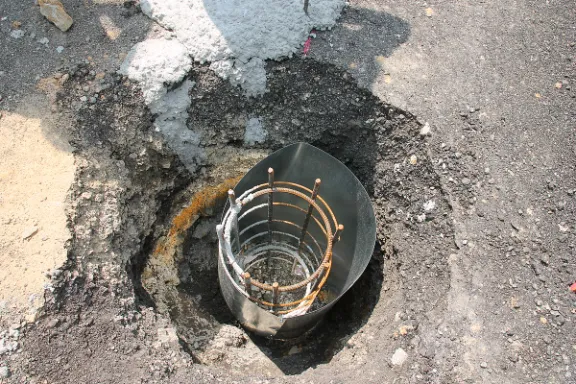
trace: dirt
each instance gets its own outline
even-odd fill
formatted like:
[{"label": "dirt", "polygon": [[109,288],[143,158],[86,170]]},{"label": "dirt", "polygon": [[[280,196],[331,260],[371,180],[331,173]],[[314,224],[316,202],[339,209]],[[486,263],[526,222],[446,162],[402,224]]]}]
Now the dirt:
[{"label": "dirt", "polygon": [[3,160],[0,175],[0,251],[2,255],[0,262],[0,297],[3,315],[33,315],[36,309],[42,305],[42,295],[45,284],[49,283],[49,275],[66,260],[65,242],[71,237],[66,224],[66,202],[67,192],[73,180],[73,158],[70,147],[62,149],[55,146],[44,137],[41,119],[27,117],[16,113],[6,113],[0,120],[0,133],[3,139],[0,145],[0,156]]},{"label": "dirt", "polygon": [[[250,99],[197,64],[190,76],[198,85],[192,89],[188,126],[202,133],[208,157],[196,174],[190,174],[151,125],[153,120],[136,86],[115,73],[117,63],[86,63],[64,67],[50,55],[41,78],[57,80],[59,92],[50,105],[43,99],[34,111],[21,104],[38,99],[32,67],[44,58],[11,47],[0,63],[11,75],[0,77],[4,97],[2,127],[6,119],[29,119],[34,115],[63,122],[53,134],[42,132],[47,141],[72,145],[76,165],[69,195],[67,260],[52,277],[40,318],[34,323],[3,318],[2,366],[9,367],[9,382],[275,382],[461,383],[465,382],[572,383],[576,374],[575,296],[567,288],[574,280],[575,147],[574,134],[575,109],[573,11],[565,4],[528,2],[487,4],[375,2],[357,1],[344,13],[335,31],[321,33],[311,44],[311,57],[268,63],[269,92],[261,99]],[[214,260],[215,240],[209,229],[219,217],[220,199],[189,215],[170,256],[155,264],[155,249],[168,236],[176,218],[194,203],[195,196],[239,175],[272,150],[295,141],[306,141],[339,158],[360,178],[373,199],[378,225],[378,242],[370,265],[359,281],[312,333],[292,342],[271,341],[248,334],[237,325],[217,291]],[[137,13],[127,17],[136,27],[125,29],[115,43],[104,37],[90,48],[81,41],[100,28],[78,2],[69,2],[79,35],[69,34],[70,50],[120,51],[142,37],[148,25]],[[242,140],[247,119],[259,116],[268,130],[266,142],[252,146]],[[10,19],[34,11],[9,1]],[[43,191],[58,199],[65,190],[63,180]],[[102,5],[85,10],[106,10],[119,17],[120,6]],[[34,190],[32,182],[19,183],[23,197]],[[7,148],[18,148],[30,138],[17,136]],[[79,101],[87,93],[99,93],[96,103]],[[70,173],[70,155],[61,154],[63,169]],[[41,239],[44,223],[28,243]],[[419,135],[426,122],[432,135]],[[14,213],[18,224],[29,217]],[[23,274],[7,281],[15,286]],[[39,153],[51,146],[41,141]],[[66,233],[53,246],[60,249]],[[61,209],[50,220],[62,219]],[[30,68],[14,77],[17,68]],[[0,27],[7,36],[5,20]]]}]

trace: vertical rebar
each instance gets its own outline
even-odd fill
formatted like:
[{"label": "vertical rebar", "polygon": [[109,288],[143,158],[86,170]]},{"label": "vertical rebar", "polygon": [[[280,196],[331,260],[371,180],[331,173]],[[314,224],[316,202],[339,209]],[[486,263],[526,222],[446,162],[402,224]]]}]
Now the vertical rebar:
[{"label": "vertical rebar", "polygon": [[[309,224],[310,219],[314,209],[313,205],[309,203],[309,205],[305,218],[302,228],[301,235],[299,241],[299,245],[298,249],[300,253],[303,243],[303,242],[307,233],[307,228]],[[320,185],[322,180],[318,178],[315,182],[311,196],[311,200],[314,202],[318,194]]]},{"label": "vertical rebar", "polygon": [[[278,282],[274,282],[272,285],[273,291],[273,301],[272,301],[274,305],[277,305],[279,300],[279,284]],[[278,312],[276,311],[278,310],[276,306],[274,306],[273,309],[274,312]]]},{"label": "vertical rebar", "polygon": [[[314,209],[313,205],[310,203],[302,226],[302,229],[299,241],[298,249],[298,253],[301,253],[304,242],[307,232],[308,225]],[[320,185],[321,183],[321,179],[317,178],[315,181],[311,196],[311,201],[315,201],[318,194]],[[297,261],[298,260],[294,259],[292,270],[292,274],[294,274],[297,265]]]},{"label": "vertical rebar", "polygon": [[[274,196],[273,198],[274,178],[274,168],[268,168],[268,183],[271,190],[268,194],[268,238],[270,245],[272,242],[272,231],[273,209],[273,204]],[[272,254],[269,250],[267,253],[267,259],[266,263],[268,271],[270,272],[271,265],[270,263]]]},{"label": "vertical rebar", "polygon": [[332,237],[332,241],[333,245],[339,241],[340,240],[340,236],[343,230],[344,230],[344,227],[341,223],[336,230]]},{"label": "vertical rebar", "polygon": [[273,208],[273,193],[272,189],[274,188],[274,169],[269,167],[268,172],[268,181],[269,187],[271,190],[268,194],[268,233],[269,241],[271,244],[272,240],[272,230]]},{"label": "vertical rebar", "polygon": [[252,286],[251,281],[251,277],[250,273],[246,272],[243,275],[244,282],[245,288],[247,293],[250,294],[251,286]]},{"label": "vertical rebar", "polygon": [[[231,230],[231,240],[232,251],[236,254],[240,254],[240,245],[239,234],[238,223],[237,216],[233,223]],[[231,188],[228,193],[229,202],[231,209],[235,209],[236,205],[237,206],[235,193]]]}]

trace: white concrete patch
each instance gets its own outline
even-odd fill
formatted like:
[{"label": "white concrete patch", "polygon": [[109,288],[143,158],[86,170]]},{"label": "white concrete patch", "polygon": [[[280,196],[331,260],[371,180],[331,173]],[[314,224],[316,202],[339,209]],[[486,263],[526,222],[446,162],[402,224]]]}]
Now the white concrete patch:
[{"label": "white concrete patch", "polygon": [[335,22],[345,4],[345,0],[315,0],[310,2],[309,17],[303,12],[303,1],[269,0],[141,0],[140,5],[143,12],[166,28],[172,30],[194,59],[202,63],[211,61],[213,69],[222,77],[230,79],[233,84],[242,86],[248,96],[262,95],[266,87],[264,60],[292,56],[305,41],[311,29],[315,27],[321,29],[330,28]]},{"label": "white concrete patch", "polygon": [[188,115],[187,110],[191,102],[188,92],[194,87],[194,82],[187,80],[175,89],[168,91],[167,86],[182,81],[191,67],[192,61],[185,47],[176,40],[156,39],[150,39],[137,44],[132,48],[121,66],[119,72],[138,82],[142,88],[145,101],[152,113],[158,115],[154,122],[155,129],[163,134],[168,144],[184,164],[190,172],[194,172],[204,157],[204,153],[198,145],[200,141],[199,135],[188,128],[186,124]]},{"label": "white concrete patch", "polygon": [[135,45],[129,52],[125,60],[121,66],[119,72],[140,83],[146,103],[149,104],[161,98],[167,91],[166,84],[172,84],[181,81],[190,69],[192,61],[185,47],[176,40],[156,39],[149,39]]},{"label": "white concrete patch", "polygon": [[195,84],[195,83],[187,79],[177,88],[168,92],[162,97],[149,104],[151,112],[158,115],[154,123],[156,130],[163,134],[168,144],[191,173],[195,172],[196,168],[205,158],[204,151],[199,147],[200,137],[197,133],[189,129],[186,124],[188,114],[187,110],[190,105],[191,100],[188,94]]},{"label": "white concrete patch", "polygon": [[262,124],[261,120],[258,118],[250,118],[247,123],[244,135],[244,140],[245,144],[249,145],[253,145],[257,143],[261,143],[264,142],[267,136],[267,132]]}]

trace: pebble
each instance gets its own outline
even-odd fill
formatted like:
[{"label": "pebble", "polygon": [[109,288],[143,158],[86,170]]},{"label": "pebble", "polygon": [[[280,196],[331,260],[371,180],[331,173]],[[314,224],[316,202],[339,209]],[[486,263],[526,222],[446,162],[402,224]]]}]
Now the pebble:
[{"label": "pebble", "polygon": [[45,37],[44,37],[40,39],[39,38],[38,43],[46,45],[49,43],[49,39]]},{"label": "pebble", "polygon": [[539,306],[539,307],[543,305],[543,304],[542,300],[538,299],[536,299],[535,302],[536,305]]},{"label": "pebble", "polygon": [[38,4],[40,7],[40,13],[61,30],[65,32],[71,27],[73,23],[73,19],[69,16],[64,8],[63,4],[58,0],[38,0]]},{"label": "pebble", "polygon": [[10,371],[8,367],[4,366],[2,367],[0,367],[0,378],[9,378],[10,376]]},{"label": "pebble", "polygon": [[25,240],[29,239],[30,238],[38,232],[38,227],[34,226],[32,226],[24,229],[24,230],[22,233],[22,239]]},{"label": "pebble", "polygon": [[391,359],[391,363],[394,365],[400,366],[407,360],[408,356],[408,355],[402,348],[398,348],[394,353]]},{"label": "pebble", "polygon": [[463,185],[469,185],[471,182],[472,181],[468,178],[463,178],[461,181]]},{"label": "pebble", "polygon": [[429,135],[431,130],[428,122],[426,122],[423,127],[422,127],[420,131],[420,135],[425,136]]},{"label": "pebble", "polygon": [[480,367],[484,369],[488,367],[488,364],[486,362],[482,362],[480,365]]},{"label": "pebble", "polygon": [[64,51],[64,47],[62,46],[58,46],[56,49],[56,50],[58,53],[62,53]]},{"label": "pebble", "polygon": [[87,102],[88,98],[86,96],[82,96],[81,98],[80,96],[80,101],[83,102]]},{"label": "pebble", "polygon": [[14,38],[14,39],[18,39],[22,38],[25,34],[24,30],[18,29],[16,30],[11,31],[10,36]]},{"label": "pebble", "polygon": [[51,320],[50,320],[48,324],[46,325],[50,328],[55,328],[59,323],[59,319],[55,318]]}]

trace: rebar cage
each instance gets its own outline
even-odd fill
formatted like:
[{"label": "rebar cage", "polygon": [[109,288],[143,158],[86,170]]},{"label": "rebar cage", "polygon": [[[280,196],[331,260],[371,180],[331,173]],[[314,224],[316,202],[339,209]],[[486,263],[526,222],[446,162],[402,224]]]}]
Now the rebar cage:
[{"label": "rebar cage", "polygon": [[332,250],[343,230],[343,226],[338,223],[332,209],[319,194],[321,179],[316,179],[312,189],[293,182],[274,181],[274,169],[268,168],[268,183],[260,184],[247,190],[237,199],[233,190],[229,190],[229,209],[225,212],[222,223],[217,228],[221,251],[226,263],[226,270],[234,284],[248,299],[264,309],[284,318],[299,316],[322,305],[322,301],[317,299],[329,276],[332,266]]}]

